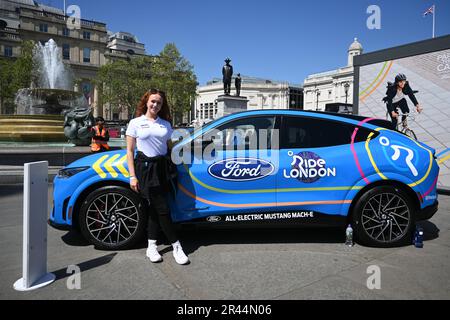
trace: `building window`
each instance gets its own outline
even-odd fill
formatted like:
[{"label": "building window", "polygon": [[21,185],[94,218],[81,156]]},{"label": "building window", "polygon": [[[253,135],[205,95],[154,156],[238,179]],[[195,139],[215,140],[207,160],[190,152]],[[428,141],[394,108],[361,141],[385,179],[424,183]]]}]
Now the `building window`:
[{"label": "building window", "polygon": [[90,40],[91,38],[91,33],[87,31],[83,31],[83,39]]},{"label": "building window", "polygon": [[48,25],[46,24],[40,24],[39,26],[39,30],[40,32],[44,32],[47,33],[48,31]]},{"label": "building window", "polygon": [[63,36],[69,37],[70,35],[70,30],[67,28],[63,28]]},{"label": "building window", "polygon": [[70,60],[70,45],[68,44],[63,44],[63,59],[66,60]]},{"label": "building window", "polygon": [[88,63],[92,62],[91,61],[91,57],[90,59],[91,53],[91,49],[89,48],[84,48],[83,51],[83,62]]},{"label": "building window", "polygon": [[10,46],[5,46],[4,49],[4,56],[8,57],[12,57],[13,55],[13,48]]}]

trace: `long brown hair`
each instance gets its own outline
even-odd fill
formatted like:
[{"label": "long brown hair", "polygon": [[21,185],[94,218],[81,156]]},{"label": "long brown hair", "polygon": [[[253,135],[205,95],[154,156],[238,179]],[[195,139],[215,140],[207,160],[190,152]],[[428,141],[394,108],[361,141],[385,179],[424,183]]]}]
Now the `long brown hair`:
[{"label": "long brown hair", "polygon": [[169,122],[171,122],[170,108],[169,109],[168,103],[165,92],[158,89],[150,89],[143,95],[136,109],[136,114],[134,116],[139,117],[146,114],[148,109],[147,104],[148,101],[151,95],[156,94],[160,95],[162,99],[162,105],[161,109],[158,113],[158,116],[163,119]]}]

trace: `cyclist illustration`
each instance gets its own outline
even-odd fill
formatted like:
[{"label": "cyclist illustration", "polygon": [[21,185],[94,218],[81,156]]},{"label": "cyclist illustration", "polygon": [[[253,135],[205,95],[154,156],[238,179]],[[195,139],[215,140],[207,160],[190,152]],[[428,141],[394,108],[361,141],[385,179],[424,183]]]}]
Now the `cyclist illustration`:
[{"label": "cyclist illustration", "polygon": [[388,82],[386,97],[382,99],[387,105],[387,109],[392,121],[393,126],[397,128],[398,116],[399,116],[398,109],[400,109],[403,115],[402,117],[402,121],[405,121],[407,116],[404,114],[408,114],[410,110],[409,109],[405,96],[408,96],[415,106],[418,113],[421,113],[422,109],[419,104],[414,94],[418,91],[413,91],[410,86],[405,75],[401,73],[395,77],[395,83]]}]

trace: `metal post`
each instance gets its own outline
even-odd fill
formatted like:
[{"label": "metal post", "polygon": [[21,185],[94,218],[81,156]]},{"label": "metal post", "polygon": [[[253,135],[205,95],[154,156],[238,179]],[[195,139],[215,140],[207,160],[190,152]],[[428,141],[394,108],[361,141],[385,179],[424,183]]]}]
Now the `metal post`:
[{"label": "metal post", "polygon": [[24,210],[23,215],[24,219],[23,224],[23,277],[14,283],[14,289],[18,291],[31,291],[48,285],[55,280],[55,275],[47,272],[47,224],[48,202],[48,161],[43,162],[27,163],[24,167]]},{"label": "metal post", "polygon": [[436,12],[435,5],[433,5],[433,32],[432,37],[435,38],[435,18]]}]

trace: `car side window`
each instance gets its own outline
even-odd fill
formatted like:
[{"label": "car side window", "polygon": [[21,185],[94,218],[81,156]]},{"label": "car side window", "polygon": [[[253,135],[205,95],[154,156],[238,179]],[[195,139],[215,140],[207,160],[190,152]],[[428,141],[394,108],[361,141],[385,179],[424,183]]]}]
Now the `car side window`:
[{"label": "car side window", "polygon": [[371,132],[371,131],[365,128],[359,127],[349,124],[331,120],[322,119],[296,116],[298,117],[290,116],[292,117],[284,117],[281,144],[281,149],[316,148],[327,147],[350,144],[356,128],[355,143],[358,142],[365,141]]},{"label": "car side window", "polygon": [[[275,116],[266,116],[262,117],[247,117],[231,121],[215,128],[215,133],[213,140],[217,143],[223,143],[225,148],[233,148],[232,146],[248,150],[267,149],[271,149],[273,134],[273,130],[275,127]],[[211,140],[208,133],[204,136],[204,140]]]}]

